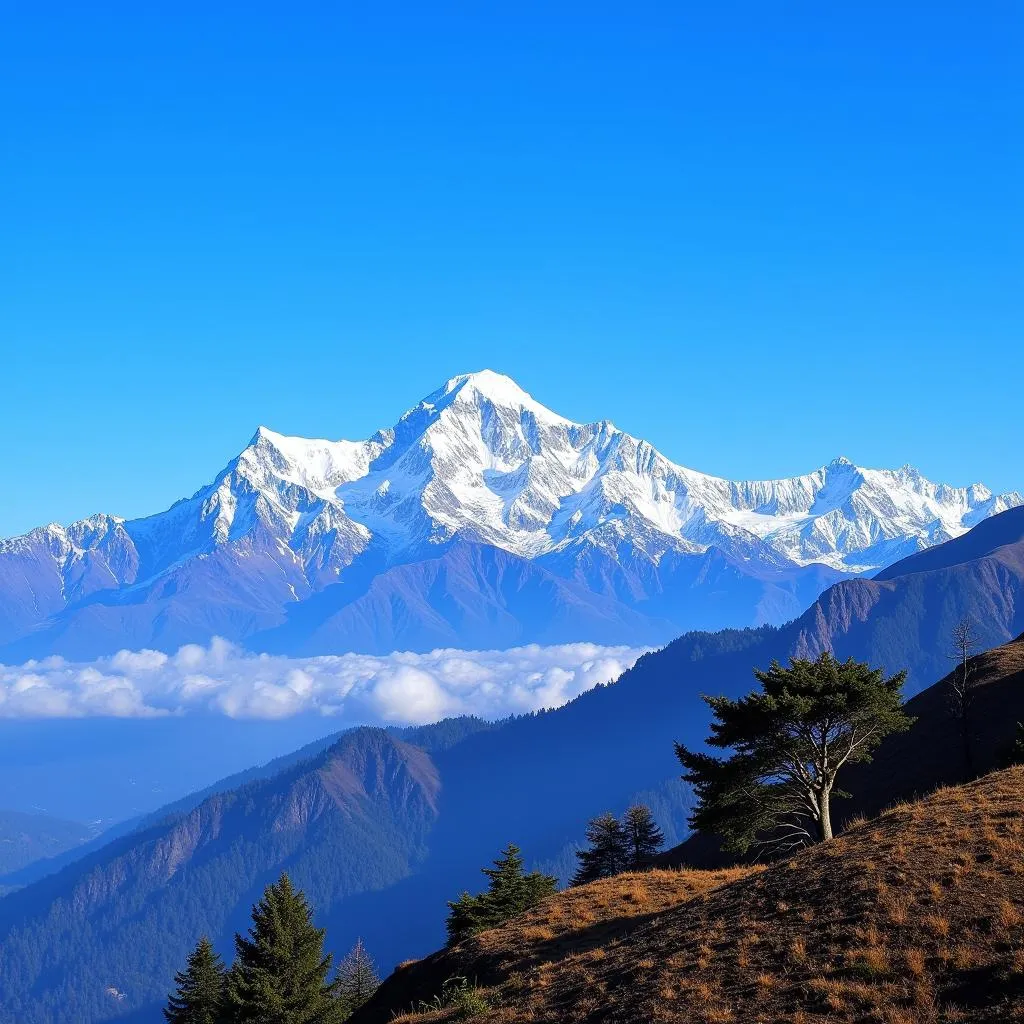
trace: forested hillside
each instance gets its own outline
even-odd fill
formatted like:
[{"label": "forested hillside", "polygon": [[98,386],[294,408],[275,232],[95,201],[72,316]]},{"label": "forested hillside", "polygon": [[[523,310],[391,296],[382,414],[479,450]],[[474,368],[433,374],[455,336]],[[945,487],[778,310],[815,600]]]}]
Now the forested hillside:
[{"label": "forested hillside", "polygon": [[[701,692],[738,696],[751,688],[753,668],[831,643],[837,653],[896,670],[909,666],[913,685],[947,674],[948,631],[963,614],[991,608],[982,642],[1005,641],[1020,617],[1024,514],[1014,510],[988,522],[980,549],[972,533],[928,554],[932,561],[920,573],[911,558],[903,575],[881,582],[862,580],[841,583],[787,627],[688,635],[639,661],[618,683],[592,690],[558,711],[526,716],[487,729],[453,723],[401,739],[376,729],[350,734],[317,761],[212,797],[175,821],[124,839],[5,900],[0,972],[22,1024],[86,1024],[111,1011],[109,986],[125,994],[113,1009],[153,1006],[198,933],[206,929],[223,944],[269,876],[286,868],[308,894],[339,953],[361,936],[383,969],[409,956],[423,955],[444,940],[444,903],[475,882],[480,868],[509,842],[516,842],[544,869],[582,840],[588,821],[605,810],[621,813],[637,797],[660,809],[648,795],[679,779],[672,743],[700,744],[709,720]],[[686,816],[685,801],[665,798],[676,819],[658,823],[677,834]],[[344,785],[330,785],[332,763],[344,766]],[[1012,732],[1014,722],[999,718],[999,728]]]},{"label": "forested hillside", "polygon": [[43,814],[29,814],[11,811],[0,811],[0,886],[3,886],[3,875],[20,869],[38,859],[56,856],[68,850],[73,850],[90,840],[95,833],[93,829],[83,824],[64,820]]},{"label": "forested hillside", "polygon": [[428,754],[378,730],[355,730],[318,759],[287,770],[284,774],[215,796],[183,816],[121,840],[85,861],[8,897],[3,902],[4,954],[0,962],[0,1019],[9,1024],[96,1020],[163,998],[173,974],[201,933],[225,938],[242,926],[249,907],[264,886],[286,868],[300,887],[318,893],[318,905],[328,909],[348,896],[394,883],[408,875],[426,855],[426,838],[437,811],[439,775]]}]

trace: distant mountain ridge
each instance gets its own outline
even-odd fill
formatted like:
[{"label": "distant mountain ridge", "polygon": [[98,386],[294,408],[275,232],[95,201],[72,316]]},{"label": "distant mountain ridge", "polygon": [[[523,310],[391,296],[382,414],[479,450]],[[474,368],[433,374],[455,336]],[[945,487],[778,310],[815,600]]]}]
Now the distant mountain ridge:
[{"label": "distant mountain ridge", "polygon": [[684,468],[607,421],[576,424],[541,406],[507,377],[486,371],[453,378],[383,431],[360,443],[287,437],[261,427],[246,448],[210,484],[162,513],[131,521],[100,514],[67,527],[51,525],[0,543],[0,658],[9,661],[56,653],[86,658],[128,647],[169,648],[218,636],[288,653],[371,652],[591,639],[606,642],[663,642],[684,630],[783,622],[802,611],[823,589],[842,577],[874,572],[908,555],[959,535],[989,516],[1024,503],[1019,492],[994,495],[980,483],[960,488],[930,482],[909,466],[896,471],[860,469],[843,458],[804,476],[781,480],[732,482]]},{"label": "distant mountain ridge", "polygon": [[[488,725],[468,718],[401,732],[362,728],[338,737],[325,751],[323,740],[242,779],[211,787],[204,799],[183,800],[143,828],[0,901],[0,1024],[93,1024],[114,1017],[106,988],[124,992],[131,1021],[152,1020],[169,980],[198,933],[208,931],[228,953],[231,930],[242,925],[259,887],[285,868],[306,888],[339,952],[361,935],[386,972],[397,960],[426,953],[442,941],[445,900],[480,882],[479,870],[511,839],[530,857],[549,864],[582,838],[587,819],[609,808],[618,813],[640,794],[675,831],[686,814],[683,801],[655,800],[679,785],[673,740],[696,745],[707,735],[708,718],[700,693],[741,695],[753,686],[752,668],[824,648],[894,670],[910,668],[909,694],[947,674],[948,628],[966,613],[976,617],[984,645],[994,647],[1024,633],[1024,507],[986,521],[968,535],[902,561],[887,580],[850,579],[835,585],[801,617],[787,626],[689,634],[640,659],[617,683],[588,691],[561,709]],[[974,731],[979,765],[1013,739],[1021,682],[1019,644],[986,657]],[[948,715],[942,693],[932,690],[913,703],[930,756],[896,742],[878,753],[879,778],[912,787],[950,750],[949,771],[959,771],[959,745],[950,741]]]},{"label": "distant mountain ridge", "polygon": [[[226,793],[215,793],[196,807],[120,839],[61,872],[4,898],[3,929],[23,951],[32,943],[48,957],[61,960],[68,985],[62,992],[25,990],[17,973],[0,978],[0,1022],[100,1020],[121,1015],[120,994],[136,1007],[142,995],[159,998],[161,976],[172,970],[171,950],[190,943],[193,933],[222,934],[225,926],[242,927],[236,912],[253,900],[285,863],[296,884],[321,893],[327,905],[365,890],[396,884],[425,856],[424,841],[436,814],[440,778],[428,752],[382,730],[357,729],[343,735],[327,752],[281,770],[272,780],[259,779]],[[35,916],[39,894],[56,900],[41,919]],[[149,965],[138,963],[139,952]]]},{"label": "distant mountain ridge", "polygon": [[[87,825],[39,813],[34,814],[0,809],[0,876],[19,870],[35,861],[56,856],[81,846],[96,835],[96,830]],[[5,888],[2,877],[0,877],[0,892]]]}]

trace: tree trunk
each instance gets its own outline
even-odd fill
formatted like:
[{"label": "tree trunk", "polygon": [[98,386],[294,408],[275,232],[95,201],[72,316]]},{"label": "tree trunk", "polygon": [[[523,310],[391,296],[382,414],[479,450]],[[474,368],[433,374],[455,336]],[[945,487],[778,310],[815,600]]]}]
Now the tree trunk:
[{"label": "tree trunk", "polygon": [[965,781],[972,781],[975,777],[970,737],[969,718],[969,703],[970,695],[969,684],[968,661],[965,653],[963,668],[963,679],[962,683],[963,693],[961,720],[960,724],[966,775]]},{"label": "tree trunk", "polygon": [[819,796],[819,805],[820,817],[819,824],[821,836],[821,841],[826,841],[832,839],[833,835],[830,817],[830,790],[826,788],[822,790]]}]

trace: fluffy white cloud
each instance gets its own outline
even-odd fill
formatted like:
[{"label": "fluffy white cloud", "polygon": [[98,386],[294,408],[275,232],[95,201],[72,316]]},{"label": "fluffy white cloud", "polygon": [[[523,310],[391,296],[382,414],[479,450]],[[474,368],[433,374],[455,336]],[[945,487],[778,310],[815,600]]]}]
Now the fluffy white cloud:
[{"label": "fluffy white cloud", "polygon": [[197,712],[219,713],[235,718],[274,719],[309,713],[338,717],[346,722],[422,724],[452,715],[473,714],[488,718],[558,706],[598,684],[612,681],[633,664],[645,649],[580,643],[545,647],[533,645],[502,651],[437,650],[426,654],[396,653],[386,656],[350,654],[304,658],[250,654],[219,638],[207,646],[187,645],[171,655],[149,650],[125,651],[86,664],[54,657],[14,667],[0,666],[0,717],[148,716]]}]

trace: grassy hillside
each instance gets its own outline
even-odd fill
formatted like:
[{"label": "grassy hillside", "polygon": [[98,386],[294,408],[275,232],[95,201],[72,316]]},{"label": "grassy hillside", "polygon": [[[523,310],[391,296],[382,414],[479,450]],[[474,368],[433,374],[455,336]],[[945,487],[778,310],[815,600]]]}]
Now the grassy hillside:
[{"label": "grassy hillside", "polygon": [[[380,747],[385,762],[430,763],[430,786],[414,771],[413,801],[374,779],[351,817],[347,789],[324,788],[301,765],[214,796],[176,819],[139,831],[3,900],[0,915],[0,1024],[95,1024],[110,1017],[109,986],[126,995],[117,1008],[150,1013],[200,931],[209,931],[225,950],[259,888],[284,867],[308,893],[337,951],[344,952],[359,935],[385,970],[404,957],[423,955],[443,941],[444,902],[479,882],[479,871],[509,840],[519,844],[532,862],[557,865],[583,836],[587,820],[608,808],[619,813],[639,794],[679,785],[673,740],[696,746],[706,737],[708,716],[701,692],[737,697],[751,689],[753,668],[831,644],[837,655],[921,672],[940,664],[932,679],[948,670],[949,624],[968,611],[1001,641],[1024,630],[1024,552],[1024,514],[994,519],[979,549],[971,533],[942,547],[925,568],[908,558],[904,575],[880,582],[853,580],[832,589],[802,617],[786,627],[686,635],[657,653],[646,655],[614,685],[593,689],[557,711],[524,716],[484,730],[472,722],[444,726],[404,738],[411,749],[399,756]],[[909,754],[896,754],[878,778],[875,803],[889,802],[895,792],[922,792],[941,780],[955,780],[960,744],[941,737],[950,724],[940,696],[920,698],[934,703],[935,738]],[[1013,734],[1006,703],[978,701],[976,726],[979,743],[988,729]],[[290,798],[300,778],[325,794],[306,815],[304,797]],[[684,819],[685,800],[667,799],[651,803]],[[163,849],[176,850],[171,871],[159,868]],[[365,735],[360,744],[378,745],[386,734]],[[281,805],[296,806],[297,813],[281,818]]]},{"label": "grassy hillside", "polygon": [[[835,800],[833,818],[838,825],[855,817],[873,816],[896,800],[916,799],[942,785],[957,785],[1003,765],[1016,738],[1017,722],[1024,722],[1024,636],[970,659],[971,696],[966,725],[967,744],[966,752],[960,723],[951,713],[949,703],[949,675],[906,702],[906,710],[916,721],[909,731],[886,737],[871,761],[847,766],[840,775],[839,785],[851,794],[850,798]],[[713,868],[733,863],[734,857],[721,851],[717,838],[697,833],[660,857],[659,866]]]},{"label": "grassy hillside", "polygon": [[908,799],[926,793],[943,784],[957,784],[1006,764],[1006,758],[1015,739],[1017,722],[1024,722],[1024,636],[971,659],[971,696],[966,725],[969,752],[965,754],[959,721],[951,713],[949,703],[949,675],[907,702],[907,711],[918,720],[908,732],[887,737],[870,763],[851,765],[841,778],[841,785],[855,795],[853,799],[839,803],[841,813],[873,815],[895,799]]},{"label": "grassy hillside", "polygon": [[998,1024],[1024,1020],[1024,769],[1014,767],[961,787],[941,789],[918,803],[902,804],[830,841],[768,868],[742,868],[724,872],[666,871],[627,875],[558,894],[527,915],[427,959],[400,967],[353,1022],[385,1022],[398,1010],[405,1024],[458,1019],[454,1007],[407,1013],[418,1001],[430,1001],[452,975],[476,981],[489,1007],[472,1016],[481,1022],[630,1022],[803,1024],[877,1021],[881,1024],[920,1024],[961,1021]]}]

